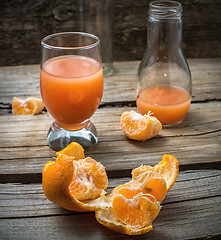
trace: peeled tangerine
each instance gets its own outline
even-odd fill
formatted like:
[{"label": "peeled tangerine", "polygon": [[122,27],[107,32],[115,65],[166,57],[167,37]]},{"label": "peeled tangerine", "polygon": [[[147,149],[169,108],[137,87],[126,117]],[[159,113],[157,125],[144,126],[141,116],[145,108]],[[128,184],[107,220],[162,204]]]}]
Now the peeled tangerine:
[{"label": "peeled tangerine", "polygon": [[93,211],[94,207],[88,202],[101,196],[108,185],[108,181],[105,169],[103,165],[89,157],[85,158],[83,149],[81,145],[73,142],[67,147],[61,151],[56,153],[57,155],[56,161],[50,161],[46,163],[43,169],[42,176],[42,185],[45,196],[51,201],[66,209],[70,210],[83,212],[88,211]]},{"label": "peeled tangerine", "polygon": [[179,171],[179,164],[176,158],[171,155],[164,155],[162,161],[154,167],[148,166],[142,166],[137,168],[132,171],[132,180],[115,188],[107,195],[105,191],[108,184],[108,180],[104,166],[89,157],[85,158],[83,148],[77,143],[71,143],[68,147],[57,153],[57,157],[55,162],[51,161],[45,164],[42,175],[42,185],[45,196],[51,201],[66,209],[76,211],[94,211],[96,219],[103,225],[115,231],[126,234],[133,235],[143,234],[153,229],[152,222],[157,216],[160,210],[160,204],[175,182]]},{"label": "peeled tangerine", "polygon": [[44,105],[41,99],[32,97],[26,99],[22,99],[18,97],[13,97],[12,108],[12,114],[15,115],[21,115],[36,114],[40,113],[43,110],[44,106]]},{"label": "peeled tangerine", "polygon": [[133,111],[128,111],[124,112],[121,116],[121,125],[124,132],[128,138],[135,140],[144,141],[155,136],[161,131],[162,127],[162,125],[159,120],[155,117],[151,116],[151,115],[150,111],[148,114],[142,115],[132,110]]}]

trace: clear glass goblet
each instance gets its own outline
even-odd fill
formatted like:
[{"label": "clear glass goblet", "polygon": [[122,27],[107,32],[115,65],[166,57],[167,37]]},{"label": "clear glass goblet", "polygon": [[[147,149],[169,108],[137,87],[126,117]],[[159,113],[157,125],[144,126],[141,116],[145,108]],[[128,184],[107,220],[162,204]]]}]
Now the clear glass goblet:
[{"label": "clear glass goblet", "polygon": [[48,133],[47,140],[50,147],[58,152],[74,141],[79,143],[86,149],[90,148],[95,145],[98,141],[97,131],[90,119],[100,104],[103,92],[103,74],[100,47],[100,42],[99,38],[91,34],[80,32],[65,32],[50,35],[46,37],[41,41],[42,49],[42,54],[40,76],[40,83],[41,95],[46,108],[51,115],[55,120],[51,126]]}]

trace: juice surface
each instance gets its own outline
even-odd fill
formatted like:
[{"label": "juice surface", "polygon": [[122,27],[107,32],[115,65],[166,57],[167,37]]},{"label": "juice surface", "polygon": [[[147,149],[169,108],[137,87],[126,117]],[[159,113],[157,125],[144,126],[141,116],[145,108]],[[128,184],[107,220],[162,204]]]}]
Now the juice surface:
[{"label": "juice surface", "polygon": [[75,56],[70,55],[50,59],[42,65],[40,73],[40,82],[42,99],[47,109],[60,127],[71,130],[79,129],[85,126],[90,118],[98,107],[102,97],[103,89],[103,72],[101,64],[95,60],[87,57]]},{"label": "juice surface", "polygon": [[151,87],[144,89],[140,90],[139,95],[136,99],[136,103],[139,111],[142,114],[147,114],[150,110],[153,114],[162,124],[172,124],[177,123],[183,120],[188,111],[191,101],[191,97],[189,93],[185,90],[181,88],[173,87],[157,86],[153,86],[155,87]]}]

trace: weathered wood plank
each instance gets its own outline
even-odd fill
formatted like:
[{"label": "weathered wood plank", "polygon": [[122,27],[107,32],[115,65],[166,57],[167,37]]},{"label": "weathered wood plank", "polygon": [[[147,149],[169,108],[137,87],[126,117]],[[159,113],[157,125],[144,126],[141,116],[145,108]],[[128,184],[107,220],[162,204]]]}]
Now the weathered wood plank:
[{"label": "weathered wood plank", "polygon": [[[1,109],[8,109],[9,114],[13,95],[14,96],[27,97],[33,96],[40,97],[39,80],[39,65],[34,65],[30,66],[8,67],[0,67],[0,115],[1,113]],[[220,100],[221,92],[221,84],[220,80],[221,70],[221,59],[190,59],[189,63],[192,74],[193,84],[193,102],[197,101],[212,100]],[[101,105],[108,104],[118,104],[122,103],[127,104],[132,102],[135,103],[135,95],[134,97],[136,82],[136,74],[139,62],[137,61],[130,62],[115,62],[115,72],[112,76],[105,77],[104,84],[104,92]]]},{"label": "weathered wood plank", "polygon": [[[4,116],[0,116],[0,147],[27,147],[32,146],[45,145],[46,141],[46,136],[51,123],[53,122],[53,118],[47,113],[42,113],[38,115]],[[218,110],[221,105],[219,102],[207,102],[209,103],[199,104],[192,103],[188,113],[184,121],[179,125],[169,128],[164,127],[160,134],[161,137],[192,136],[196,136],[219,131],[220,123],[221,119]],[[92,120],[95,124],[99,132],[100,139],[105,142],[107,141],[126,140],[120,125],[120,116],[124,111],[137,110],[136,108],[124,107],[116,107],[114,108],[102,108],[98,109],[92,118]]]},{"label": "weathered wood plank", "polygon": [[[43,193],[41,183],[33,184],[21,184],[9,183],[7,184],[0,184],[0,203],[1,201],[0,210],[0,218],[11,218],[40,216],[59,215],[70,214],[70,211],[65,210],[47,200]],[[171,191],[167,194],[166,198],[163,202],[163,206],[177,202],[192,201],[199,199],[209,198],[216,197],[220,196],[221,192],[221,188],[220,184],[221,178],[221,170],[195,170],[183,171],[179,173],[177,180]],[[115,187],[126,182],[131,180],[131,177],[127,177],[123,178],[109,178],[107,192],[111,191]]]},{"label": "weathered wood plank", "polygon": [[[220,31],[220,15],[218,10],[221,4],[216,1],[205,1],[197,0],[193,2],[191,1],[183,1],[179,1],[183,6],[183,50],[186,57],[206,57],[206,55],[212,57],[219,57],[219,51],[216,46],[220,41],[220,36],[217,36],[214,31],[217,26],[217,31]],[[117,0],[115,10],[115,36],[114,54],[116,60],[131,60],[140,59],[144,54],[146,50],[147,34],[148,5],[151,0],[144,1],[122,0]],[[212,49],[212,45],[215,45],[214,49]]]},{"label": "weathered wood plank", "polygon": [[[11,65],[39,63],[41,50],[40,42],[43,37],[51,33],[69,31],[79,31],[77,19],[79,9],[77,5],[79,1],[66,0],[65,2],[61,0],[51,1],[44,0],[40,1],[30,0],[26,1],[22,0],[18,1],[14,0],[2,0],[0,4],[0,29],[1,33],[0,40],[1,57],[0,61],[0,65]],[[208,1],[203,0],[187,1],[182,0],[183,8],[183,47],[186,57],[220,57],[221,55],[219,44],[220,44],[220,12],[220,5],[219,1]],[[130,60],[141,59],[146,49],[147,27],[148,5],[151,0],[142,0],[136,1],[130,0],[115,0],[114,29],[114,60]]]},{"label": "weathered wood plank", "polygon": [[[158,136],[145,142],[139,142],[127,139],[122,130],[120,124],[120,116],[123,111],[133,109],[131,108],[102,108],[97,111],[93,117],[93,121],[98,129],[99,137],[99,144],[90,150],[86,150],[86,155],[90,156],[104,164],[106,168],[112,175],[114,171],[128,170],[127,173],[133,168],[143,164],[149,164],[153,165],[160,161],[164,153],[175,155],[179,160],[181,166],[199,164],[206,164],[217,163],[221,161],[220,156],[221,152],[220,143],[220,124],[221,120],[217,109],[220,108],[220,104],[216,102],[210,102],[203,104],[192,104],[189,112],[185,120],[179,125],[175,127],[163,129]],[[0,160],[1,161],[0,172],[1,178],[11,182],[10,175],[15,174],[19,175],[24,174],[40,174],[45,163],[55,156],[55,152],[48,147],[46,140],[47,132],[52,120],[47,113],[33,116],[0,116],[0,147],[1,151]],[[39,182],[40,175],[37,176]]]},{"label": "weathered wood plank", "polygon": [[197,200],[191,203],[185,202],[178,204],[171,204],[168,208],[164,208],[157,218],[153,223],[154,230],[144,235],[138,236],[130,236],[119,234],[104,227],[95,220],[93,213],[83,213],[76,215],[55,216],[43,217],[7,219],[1,220],[0,223],[1,230],[0,230],[2,239],[10,240],[17,239],[22,239],[26,240],[33,239],[39,239],[58,240],[62,239],[73,240],[83,240],[87,239],[94,240],[104,240],[108,239],[123,240],[133,239],[134,240],[150,240],[148,239],[161,240],[181,239],[190,240],[196,239],[198,240],[207,238],[217,240],[221,238],[220,227],[220,216],[217,211],[221,211],[219,203],[221,199],[220,197],[216,198]]},{"label": "weathered wood plank", "polygon": [[[91,239],[128,239],[128,236],[122,235],[109,230],[97,223],[93,213],[79,213],[67,211],[48,201],[43,194],[40,184],[17,185],[12,184],[1,185],[1,210],[0,228],[2,239],[61,239],[65,237],[65,239],[84,239],[88,237]],[[221,210],[220,182],[221,176],[220,171],[214,170],[208,170],[206,171],[190,171],[180,173],[177,181],[172,189],[168,194],[164,202],[160,213],[154,222],[154,230],[144,235],[137,237],[130,237],[130,239],[167,239],[196,239],[204,238],[208,236],[215,237],[221,236],[221,228],[220,230],[221,218],[220,212]],[[110,182],[111,187],[123,182],[127,179],[116,179]]]}]

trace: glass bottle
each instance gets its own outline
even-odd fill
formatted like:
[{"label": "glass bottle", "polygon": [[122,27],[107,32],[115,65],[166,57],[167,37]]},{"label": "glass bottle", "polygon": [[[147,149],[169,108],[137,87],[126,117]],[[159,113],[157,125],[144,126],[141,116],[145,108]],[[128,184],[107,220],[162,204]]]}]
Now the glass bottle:
[{"label": "glass bottle", "polygon": [[114,0],[76,0],[78,1],[73,1],[76,6],[77,10],[76,19],[78,23],[77,27],[79,31],[93,34],[99,37],[100,41],[101,50],[104,76],[112,75],[113,71],[113,30],[114,8]]},{"label": "glass bottle", "polygon": [[141,114],[146,114],[150,111],[160,120],[163,125],[172,125],[180,123],[184,118],[188,111],[191,101],[191,89],[192,87],[190,71],[187,63],[183,55],[181,47],[182,41],[182,6],[180,3],[173,1],[152,1],[149,6],[148,33],[148,45],[147,50],[139,66],[137,76],[136,98],[136,102],[138,109]]}]

